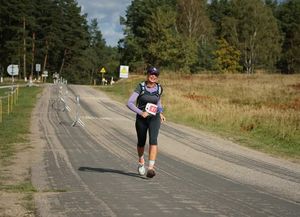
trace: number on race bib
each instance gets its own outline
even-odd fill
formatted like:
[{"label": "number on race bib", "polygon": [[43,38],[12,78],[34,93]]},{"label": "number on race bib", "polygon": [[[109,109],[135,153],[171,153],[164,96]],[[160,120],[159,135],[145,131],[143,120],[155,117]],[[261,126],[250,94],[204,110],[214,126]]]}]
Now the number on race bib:
[{"label": "number on race bib", "polygon": [[158,109],[157,105],[151,103],[147,103],[146,106],[146,112],[150,113],[148,114],[156,115],[157,111],[157,107]]}]

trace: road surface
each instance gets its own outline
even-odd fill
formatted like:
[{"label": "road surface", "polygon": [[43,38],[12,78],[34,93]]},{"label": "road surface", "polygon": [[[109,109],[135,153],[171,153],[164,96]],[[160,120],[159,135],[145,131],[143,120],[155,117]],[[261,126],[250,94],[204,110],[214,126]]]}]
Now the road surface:
[{"label": "road surface", "polygon": [[[35,196],[38,217],[77,217],[120,216],[124,217],[143,216],[173,217],[214,216],[252,216],[279,216],[300,216],[300,168],[299,164],[271,157],[238,145],[210,134],[179,125],[167,122],[162,125],[159,137],[159,153],[157,161],[157,176],[151,179],[137,175],[136,137],[134,123],[135,115],[124,105],[110,99],[105,94],[87,86],[81,86],[69,85],[64,100],[67,106],[59,99],[59,92],[66,93],[57,85],[49,85],[45,89],[38,103],[33,116],[32,125],[32,142],[37,150],[33,156],[32,179],[34,186],[40,191]],[[76,96],[80,96],[80,122],[73,122],[76,118]]]}]

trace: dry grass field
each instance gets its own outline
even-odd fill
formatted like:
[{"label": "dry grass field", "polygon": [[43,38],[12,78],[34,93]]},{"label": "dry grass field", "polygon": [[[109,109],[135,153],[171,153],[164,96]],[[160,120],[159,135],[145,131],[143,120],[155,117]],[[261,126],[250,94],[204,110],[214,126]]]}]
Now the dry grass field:
[{"label": "dry grass field", "polygon": [[[245,145],[273,154],[299,160],[300,158],[300,75],[261,74],[249,75],[242,74],[232,75],[215,75],[205,74],[191,75],[170,73],[161,75],[160,82],[164,86],[164,91],[162,100],[165,110],[165,114],[169,121],[180,123],[199,129],[213,132],[239,143]],[[139,81],[143,80],[145,76],[131,76],[130,78],[119,82],[114,86],[106,87],[100,88],[115,95],[121,95],[120,101],[125,102]]]},{"label": "dry grass field", "polygon": [[182,122],[186,124],[197,128],[210,130],[232,138],[248,145],[271,152],[275,152],[283,155],[287,154],[295,157],[300,155],[300,76],[266,75],[209,75],[175,76],[169,75],[161,81],[165,88],[165,95],[163,101],[165,105],[167,115],[173,120],[177,122]]}]

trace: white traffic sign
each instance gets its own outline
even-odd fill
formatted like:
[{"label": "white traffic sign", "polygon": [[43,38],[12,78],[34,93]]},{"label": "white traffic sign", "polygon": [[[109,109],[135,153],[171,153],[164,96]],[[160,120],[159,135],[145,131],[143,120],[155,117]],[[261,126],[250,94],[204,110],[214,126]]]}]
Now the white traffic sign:
[{"label": "white traffic sign", "polygon": [[129,66],[121,65],[120,66],[120,78],[128,78],[129,70]]},{"label": "white traffic sign", "polygon": [[42,77],[48,77],[48,71],[44,71],[42,75]]},{"label": "white traffic sign", "polygon": [[12,64],[8,66],[7,69],[8,74],[12,76],[18,75],[19,71],[19,66],[17,65]]},{"label": "white traffic sign", "polygon": [[41,64],[36,64],[36,71],[39,72],[41,71]]}]

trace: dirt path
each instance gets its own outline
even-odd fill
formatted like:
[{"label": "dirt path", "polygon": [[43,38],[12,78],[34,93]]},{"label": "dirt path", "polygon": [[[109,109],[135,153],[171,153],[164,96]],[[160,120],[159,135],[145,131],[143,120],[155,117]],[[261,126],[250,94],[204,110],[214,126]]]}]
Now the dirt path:
[{"label": "dirt path", "polygon": [[[28,144],[18,144],[17,147],[23,146],[27,147],[27,148],[18,151],[18,152],[15,156],[11,165],[1,168],[1,173],[5,178],[2,177],[2,184],[6,186],[17,186],[24,183],[29,183],[31,178],[30,170],[31,166],[31,159],[32,149],[29,148],[28,149]],[[30,200],[27,199],[28,194],[24,193],[8,191],[4,190],[0,192],[0,216],[3,217],[25,217],[25,216],[29,217],[34,216],[33,210],[27,207],[32,205]]]}]

